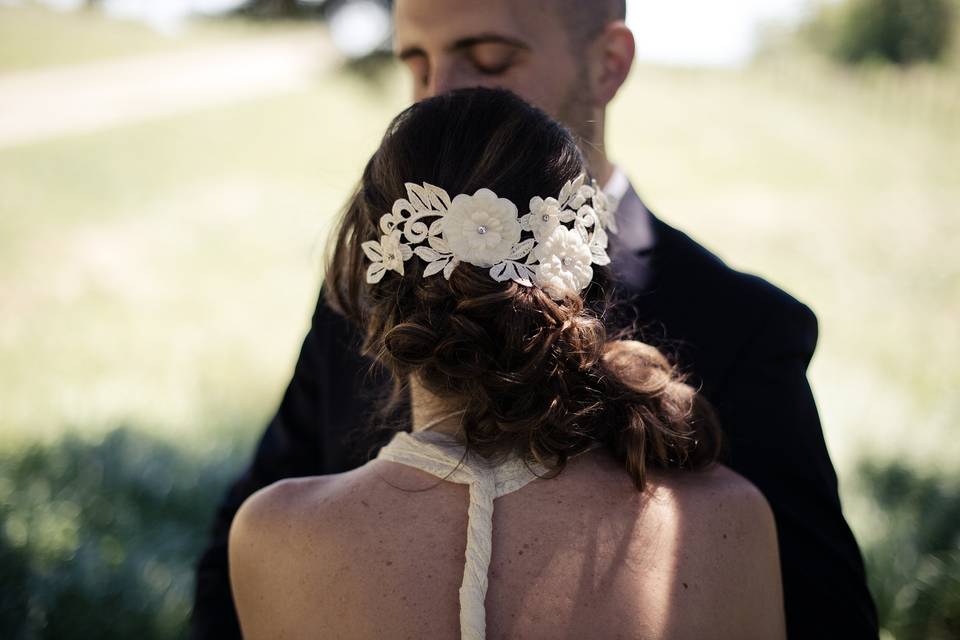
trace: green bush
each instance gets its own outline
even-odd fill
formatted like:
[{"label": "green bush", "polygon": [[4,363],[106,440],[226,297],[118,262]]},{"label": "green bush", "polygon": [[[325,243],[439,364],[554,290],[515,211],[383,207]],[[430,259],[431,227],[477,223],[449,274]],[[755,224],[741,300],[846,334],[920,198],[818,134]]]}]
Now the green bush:
[{"label": "green bush", "polygon": [[138,431],[123,428],[114,431],[100,443],[70,436],[52,445],[36,445],[23,452],[0,454],[0,618],[0,636],[14,640],[49,638],[105,639],[110,638],[166,639],[184,637],[193,594],[193,566],[207,539],[207,531],[217,503],[230,477],[237,471],[236,452],[229,447],[210,456],[188,452]]},{"label": "green bush", "polygon": [[872,462],[861,465],[858,480],[859,487],[869,502],[881,535],[863,547],[871,589],[877,605],[881,626],[899,640],[946,640],[960,638],[960,481],[935,474],[919,473],[899,463],[885,464]]},{"label": "green bush", "polygon": [[827,50],[834,58],[847,63],[858,63],[871,60],[880,60],[902,65],[925,61],[940,61],[949,50],[955,30],[956,3],[952,0],[848,0],[840,5],[824,5],[809,26],[809,32],[818,46]]}]

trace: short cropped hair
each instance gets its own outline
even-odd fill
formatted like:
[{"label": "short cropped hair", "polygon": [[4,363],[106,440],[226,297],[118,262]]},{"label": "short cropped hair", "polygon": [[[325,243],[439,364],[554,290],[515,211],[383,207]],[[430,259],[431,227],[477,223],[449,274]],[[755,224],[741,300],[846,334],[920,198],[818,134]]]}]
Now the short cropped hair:
[{"label": "short cropped hair", "polygon": [[575,49],[579,49],[587,44],[611,22],[626,19],[626,0],[546,0],[553,4],[568,35],[570,46]]}]

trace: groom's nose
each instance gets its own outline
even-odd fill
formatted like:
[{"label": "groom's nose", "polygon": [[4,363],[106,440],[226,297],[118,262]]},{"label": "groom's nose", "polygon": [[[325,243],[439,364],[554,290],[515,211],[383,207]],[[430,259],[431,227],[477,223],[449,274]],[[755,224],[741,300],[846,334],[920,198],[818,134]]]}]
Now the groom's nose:
[{"label": "groom's nose", "polygon": [[438,65],[431,77],[428,89],[430,97],[437,95],[462,87],[464,80],[464,73],[454,64],[448,64],[444,65]]}]

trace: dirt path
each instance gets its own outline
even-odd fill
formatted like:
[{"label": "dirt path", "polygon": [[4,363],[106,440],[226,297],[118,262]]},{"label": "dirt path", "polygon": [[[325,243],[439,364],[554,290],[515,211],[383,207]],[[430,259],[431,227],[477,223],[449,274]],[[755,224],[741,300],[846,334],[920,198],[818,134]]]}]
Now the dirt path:
[{"label": "dirt path", "polygon": [[338,53],[321,33],[263,37],[234,44],[213,46],[186,51],[145,55],[117,60],[68,66],[45,70],[0,74],[0,149],[71,134],[84,133],[275,93],[306,88],[322,72],[338,62]]}]

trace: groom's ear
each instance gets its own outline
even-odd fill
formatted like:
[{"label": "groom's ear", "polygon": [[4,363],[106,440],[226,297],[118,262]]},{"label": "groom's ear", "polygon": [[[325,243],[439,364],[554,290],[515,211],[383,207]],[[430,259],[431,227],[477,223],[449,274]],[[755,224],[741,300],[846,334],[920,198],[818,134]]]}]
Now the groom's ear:
[{"label": "groom's ear", "polygon": [[635,40],[631,31],[623,21],[615,21],[607,24],[603,30],[596,38],[588,50],[590,58],[588,62],[593,98],[597,107],[605,107],[614,97],[627,78],[635,55]]}]

